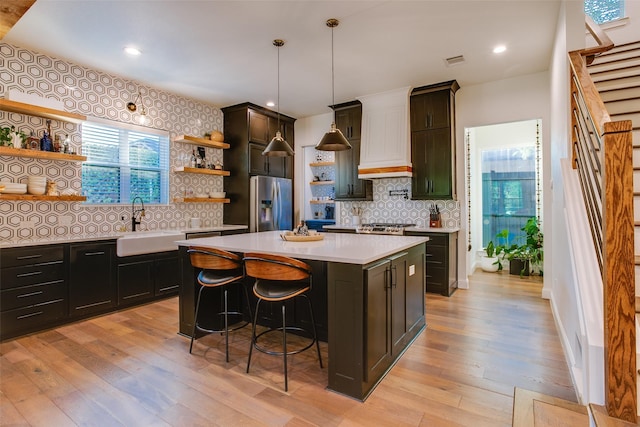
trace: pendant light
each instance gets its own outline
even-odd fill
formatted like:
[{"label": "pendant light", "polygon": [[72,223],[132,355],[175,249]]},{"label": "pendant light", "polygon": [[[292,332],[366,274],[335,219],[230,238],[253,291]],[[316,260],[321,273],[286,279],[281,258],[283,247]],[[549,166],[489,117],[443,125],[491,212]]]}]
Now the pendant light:
[{"label": "pendant light", "polygon": [[[321,140],[315,147],[316,150],[327,151],[340,151],[347,150],[352,148],[348,141],[339,129],[337,129],[334,118],[331,124],[330,130],[325,134]],[[338,26],[339,21],[333,18],[326,21],[326,25],[331,28],[331,46],[332,68],[332,105],[335,105],[334,70],[334,44],[333,29]]]},{"label": "pendant light", "polygon": [[273,40],[273,45],[277,47],[278,56],[277,57],[278,68],[277,77],[278,81],[277,88],[277,103],[278,125],[278,129],[275,136],[270,142],[262,153],[263,156],[278,157],[293,156],[294,152],[289,144],[282,138],[280,130],[280,114],[279,110],[280,104],[280,64],[279,53],[280,47],[284,45],[284,41],[280,39]]}]

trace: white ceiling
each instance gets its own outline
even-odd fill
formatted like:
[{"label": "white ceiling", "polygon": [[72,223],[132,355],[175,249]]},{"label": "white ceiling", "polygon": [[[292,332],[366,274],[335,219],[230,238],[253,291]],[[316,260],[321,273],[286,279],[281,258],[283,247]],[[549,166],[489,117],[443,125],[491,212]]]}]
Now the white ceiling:
[{"label": "white ceiling", "polygon": [[[280,50],[280,112],[299,118],[328,112],[331,101],[331,30],[324,24],[328,18],[338,18],[341,24],[334,29],[335,51],[335,102],[346,102],[359,96],[407,86],[419,86],[456,79],[462,87],[547,70],[550,59],[559,7],[559,0],[526,0],[368,1],[291,0],[287,1],[147,0],[38,0],[5,36],[3,41],[137,81],[147,85],[207,102],[221,107],[247,101],[262,105],[277,98],[277,48],[272,45],[273,39],[282,38],[287,42]],[[122,53],[125,45],[135,45],[143,51],[141,56],[132,58]],[[448,68],[444,59],[464,54],[465,63]],[[505,44],[508,50],[500,55],[492,54],[496,44]]]}]

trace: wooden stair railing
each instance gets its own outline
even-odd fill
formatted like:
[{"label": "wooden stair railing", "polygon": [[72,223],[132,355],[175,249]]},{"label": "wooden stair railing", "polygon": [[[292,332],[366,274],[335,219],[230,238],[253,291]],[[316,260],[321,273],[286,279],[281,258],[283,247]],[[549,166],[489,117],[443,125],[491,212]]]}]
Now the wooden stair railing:
[{"label": "wooden stair railing", "polygon": [[634,244],[632,133],[632,124],[629,120],[613,122],[610,117],[587,69],[587,65],[596,55],[613,48],[610,38],[587,16],[586,27],[600,46],[569,52],[571,72],[572,163],[580,179],[594,243],[602,275],[603,288],[604,356],[605,407],[610,416],[630,422],[636,423],[637,399],[636,374],[636,350]]}]

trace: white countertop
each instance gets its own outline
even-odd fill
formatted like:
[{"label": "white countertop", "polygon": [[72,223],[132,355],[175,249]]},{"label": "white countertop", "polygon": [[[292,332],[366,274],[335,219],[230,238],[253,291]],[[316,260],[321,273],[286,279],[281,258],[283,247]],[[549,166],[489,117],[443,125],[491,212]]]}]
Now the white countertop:
[{"label": "white countertop", "polygon": [[428,241],[428,237],[416,236],[398,236],[333,233],[322,233],[324,240],[304,242],[285,241],[280,238],[281,231],[268,231],[270,232],[250,233],[177,241],[176,243],[181,246],[200,246],[216,248],[234,252],[260,252],[287,256],[294,258],[354,264],[367,264]]},{"label": "white countertop", "polygon": [[[107,233],[84,234],[78,235],[66,235],[44,238],[22,239],[15,241],[4,241],[0,242],[0,248],[20,247],[53,244],[72,243],[76,242],[91,241],[116,240],[124,235],[133,233],[131,232],[114,232]],[[224,225],[220,226],[212,226],[196,228],[188,228],[172,230],[166,229],[144,230],[135,233],[141,233],[159,231],[178,231],[184,233],[191,233],[242,230],[249,228],[244,225]]]},{"label": "white countertop", "polygon": [[[408,232],[433,233],[454,233],[459,231],[459,228],[447,228],[415,227],[408,227],[404,230]],[[349,225],[324,225],[322,229],[331,230],[350,230],[355,232],[357,226]]]}]

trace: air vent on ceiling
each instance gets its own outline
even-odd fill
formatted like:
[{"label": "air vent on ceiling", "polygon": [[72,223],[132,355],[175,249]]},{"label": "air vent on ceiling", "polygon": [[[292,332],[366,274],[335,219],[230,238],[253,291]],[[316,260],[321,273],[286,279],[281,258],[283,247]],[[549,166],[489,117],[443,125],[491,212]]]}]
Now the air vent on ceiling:
[{"label": "air vent on ceiling", "polygon": [[445,62],[449,67],[461,64],[465,62],[463,55],[457,55],[459,56],[450,57],[445,59]]}]

